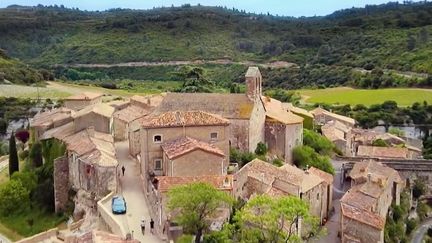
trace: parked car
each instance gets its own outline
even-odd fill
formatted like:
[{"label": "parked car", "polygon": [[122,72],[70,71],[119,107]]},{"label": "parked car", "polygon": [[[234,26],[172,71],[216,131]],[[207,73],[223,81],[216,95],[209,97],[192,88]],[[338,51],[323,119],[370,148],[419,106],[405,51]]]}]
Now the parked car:
[{"label": "parked car", "polygon": [[125,214],[127,209],[126,203],[125,199],[121,196],[114,196],[112,199],[112,210],[113,214]]}]

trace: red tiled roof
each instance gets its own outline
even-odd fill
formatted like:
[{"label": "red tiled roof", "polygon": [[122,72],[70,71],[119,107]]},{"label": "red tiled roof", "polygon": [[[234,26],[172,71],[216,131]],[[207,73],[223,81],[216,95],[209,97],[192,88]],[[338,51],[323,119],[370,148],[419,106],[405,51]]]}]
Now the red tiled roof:
[{"label": "red tiled roof", "polygon": [[229,121],[221,116],[201,111],[175,111],[163,113],[159,115],[153,116],[148,117],[148,119],[144,119],[141,123],[143,127],[147,128],[160,127],[171,127],[194,126],[204,126],[221,125],[225,126],[229,125]]},{"label": "red tiled roof", "polygon": [[212,185],[216,188],[220,190],[232,190],[233,180],[233,175],[224,175],[222,176],[191,176],[181,177],[161,176],[155,177],[158,182],[158,191],[162,192],[166,192],[173,187],[183,185],[199,182],[208,183]]},{"label": "red tiled roof", "polygon": [[30,123],[31,127],[35,127],[40,126],[48,127],[52,125],[57,122],[64,121],[71,121],[73,112],[71,109],[66,108],[62,107],[57,109],[36,114],[32,119]]},{"label": "red tiled roof", "polygon": [[344,203],[341,203],[341,207],[342,213],[344,217],[347,217],[365,224],[371,226],[380,230],[383,230],[385,225],[385,219],[377,214],[373,213],[373,212],[361,209],[358,208]]},{"label": "red tiled roof", "polygon": [[165,152],[169,159],[174,159],[180,156],[198,149],[201,150],[218,155],[223,156],[225,156],[224,152],[215,146],[211,144],[201,141],[188,137],[181,137],[183,138],[176,139],[172,141],[165,142],[162,146],[163,151]]},{"label": "red tiled roof", "polygon": [[381,158],[407,158],[408,153],[408,149],[406,148],[392,147],[387,147],[369,146],[359,145],[357,155],[359,156],[363,156]]},{"label": "red tiled roof", "polygon": [[147,108],[147,109],[142,107],[131,105],[123,109],[118,111],[114,113],[114,117],[119,119],[128,123],[137,119],[145,116],[149,114],[152,110],[151,108]]},{"label": "red tiled roof", "polygon": [[326,183],[331,185],[333,182],[333,175],[332,175],[328,173],[318,169],[314,167],[310,167],[308,170],[308,172],[319,177],[325,181]]}]

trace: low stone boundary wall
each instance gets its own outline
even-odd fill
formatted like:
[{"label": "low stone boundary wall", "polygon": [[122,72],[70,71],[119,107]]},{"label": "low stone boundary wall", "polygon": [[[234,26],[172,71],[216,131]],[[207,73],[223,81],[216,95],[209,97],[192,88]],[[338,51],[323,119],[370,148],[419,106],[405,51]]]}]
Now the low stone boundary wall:
[{"label": "low stone boundary wall", "polygon": [[106,203],[110,202],[113,196],[114,196],[114,192],[112,192],[97,202],[98,212],[100,217],[109,228],[111,232],[115,234],[124,237],[126,240],[126,237],[128,233],[123,224],[119,222],[113,216],[110,209],[105,207]]},{"label": "low stone boundary wall", "polygon": [[43,232],[40,233],[31,237],[23,239],[19,241],[16,242],[18,243],[37,243],[42,241],[47,240],[53,237],[56,237],[58,233],[58,229],[56,228],[54,228],[47,231]]}]

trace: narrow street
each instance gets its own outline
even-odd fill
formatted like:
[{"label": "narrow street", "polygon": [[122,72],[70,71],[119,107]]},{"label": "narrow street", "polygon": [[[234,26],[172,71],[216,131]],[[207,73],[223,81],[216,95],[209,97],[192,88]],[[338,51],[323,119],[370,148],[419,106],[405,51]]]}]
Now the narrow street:
[{"label": "narrow street", "polygon": [[[149,211],[147,205],[145,196],[141,187],[141,184],[139,172],[139,167],[136,162],[129,158],[128,148],[128,144],[124,142],[116,143],[116,152],[119,163],[119,167],[124,166],[125,168],[125,175],[120,177],[121,191],[125,199],[127,206],[126,218],[127,224],[133,238],[138,240],[143,243],[163,242],[150,232],[150,224],[149,226],[150,218]],[[144,236],[141,232],[141,220],[143,217],[146,221],[146,230]]]},{"label": "narrow street", "polygon": [[432,226],[432,218],[428,218],[430,219],[427,219],[419,225],[414,233],[413,232],[412,241],[410,242],[415,243],[422,243],[423,241],[423,239],[428,229],[428,228]]},{"label": "narrow street", "polygon": [[335,172],[333,186],[333,200],[332,204],[334,208],[334,210],[331,216],[324,227],[328,234],[317,239],[313,239],[309,242],[318,243],[337,243],[342,242],[338,236],[338,232],[340,231],[340,200],[345,193],[347,189],[346,185],[342,184],[341,171],[342,166],[342,162],[332,160],[332,164],[335,169]]}]

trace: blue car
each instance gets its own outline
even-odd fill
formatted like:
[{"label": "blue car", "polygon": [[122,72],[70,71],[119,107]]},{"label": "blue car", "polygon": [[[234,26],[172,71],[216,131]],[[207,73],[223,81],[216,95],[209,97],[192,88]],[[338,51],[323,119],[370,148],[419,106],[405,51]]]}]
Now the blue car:
[{"label": "blue car", "polygon": [[113,214],[125,214],[127,209],[126,203],[124,198],[121,196],[116,196],[112,198],[112,210]]}]

